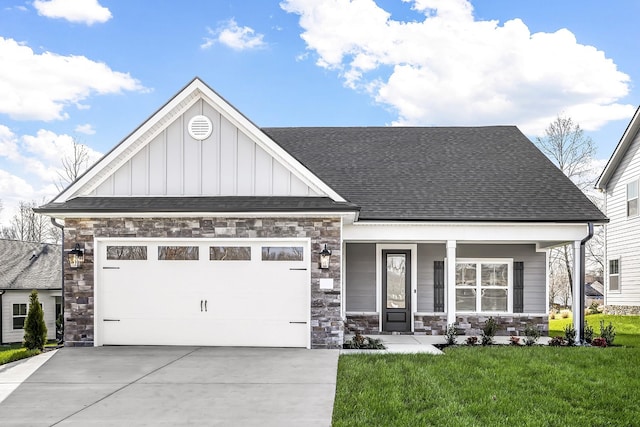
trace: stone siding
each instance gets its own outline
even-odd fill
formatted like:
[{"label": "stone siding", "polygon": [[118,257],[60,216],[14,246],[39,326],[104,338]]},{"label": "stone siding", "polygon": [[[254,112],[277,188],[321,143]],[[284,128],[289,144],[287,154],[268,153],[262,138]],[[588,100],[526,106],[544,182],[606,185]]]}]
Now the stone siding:
[{"label": "stone siding", "polygon": [[[311,238],[311,348],[342,348],[344,329],[340,309],[340,292],[342,256],[341,251],[341,221],[339,217],[327,218],[239,218],[203,217],[199,218],[132,218],[66,219],[65,224],[65,235],[64,250],[71,250],[77,242],[84,246],[85,254],[84,265],[75,271],[65,265],[65,346],[93,346],[94,339],[94,238],[110,237],[115,238],[169,238],[173,237],[196,238]],[[322,250],[325,243],[332,251],[330,270],[319,270],[316,254]],[[321,278],[334,278],[334,290],[321,290],[318,283]]]},{"label": "stone siding", "polygon": [[358,332],[362,334],[379,334],[379,316],[377,313],[365,314],[351,314],[347,313],[346,317],[345,332],[347,333],[354,334]]},{"label": "stone siding", "polygon": [[603,308],[603,313],[607,314],[620,315],[640,315],[640,306],[632,306],[612,305],[608,305]]},{"label": "stone siding", "polygon": [[[510,315],[492,316],[498,325],[496,335],[501,336],[508,336],[512,335],[519,336],[524,335],[524,330],[527,325],[534,326],[538,328],[542,335],[548,335],[548,317],[545,315],[514,314]],[[480,335],[484,325],[490,316],[478,315],[458,315],[456,318],[456,326],[459,332],[463,335]]]},{"label": "stone siding", "polygon": [[447,325],[447,314],[433,314],[431,315],[414,315],[414,329],[416,334],[437,335],[443,335],[446,333]]}]

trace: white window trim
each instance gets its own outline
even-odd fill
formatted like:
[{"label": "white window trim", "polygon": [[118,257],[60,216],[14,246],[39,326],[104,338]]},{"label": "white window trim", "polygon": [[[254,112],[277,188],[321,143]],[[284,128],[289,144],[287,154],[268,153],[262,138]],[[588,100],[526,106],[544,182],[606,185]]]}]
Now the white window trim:
[{"label": "white window trim", "polygon": [[383,310],[382,305],[384,299],[382,293],[382,270],[383,264],[382,251],[390,249],[405,250],[411,250],[411,333],[415,330],[414,326],[415,314],[417,311],[417,244],[376,244],[376,309],[379,314],[379,331],[382,331]]},{"label": "white window trim", "polygon": [[[456,313],[469,314],[504,314],[513,313],[513,258],[456,258],[456,264],[460,263],[489,264],[493,263],[498,264],[508,264],[507,311],[482,311],[477,309],[481,307],[481,295],[479,292],[476,296],[476,311],[460,311],[456,309]],[[481,269],[477,269],[476,273],[477,277],[481,274]],[[455,276],[453,282],[453,287],[457,289]],[[478,286],[476,282],[476,288]]]},{"label": "white window trim", "polygon": [[[638,179],[628,181],[624,184],[625,192],[625,218],[637,218],[640,214],[640,183]],[[633,199],[629,199],[628,194],[628,186],[633,183],[636,183],[638,195]],[[630,215],[628,207],[629,201],[634,199],[637,200],[637,211],[639,212],[634,215]]]},{"label": "white window trim", "polygon": [[[24,324],[26,323],[26,319],[28,314],[29,304],[27,303],[23,303],[17,302],[19,303],[12,303],[11,310],[11,317],[12,321],[11,326],[11,330],[17,331],[20,330],[24,330]],[[24,315],[14,315],[13,312],[13,306],[16,306],[14,305],[22,306],[20,305],[25,305],[26,309],[26,311]],[[17,328],[17,329],[13,327],[16,318],[24,318],[23,324],[23,328]]]},{"label": "white window trim", "polygon": [[[621,278],[621,256],[612,257],[607,260],[606,269],[607,267],[606,278],[606,293],[617,294],[621,294],[621,287],[622,283]],[[615,260],[618,262],[618,273],[616,274],[618,278],[618,289],[614,290],[610,290],[610,279],[611,275],[610,270],[610,262]]]}]

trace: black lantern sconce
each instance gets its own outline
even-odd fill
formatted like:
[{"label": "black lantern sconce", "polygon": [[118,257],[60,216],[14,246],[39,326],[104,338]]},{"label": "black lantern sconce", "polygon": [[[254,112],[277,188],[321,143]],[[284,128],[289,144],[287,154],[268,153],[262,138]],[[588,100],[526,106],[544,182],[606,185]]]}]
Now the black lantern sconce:
[{"label": "black lantern sconce", "polygon": [[327,245],[325,244],[323,249],[319,254],[319,263],[320,269],[329,269],[330,267],[330,263],[331,251],[327,249]]},{"label": "black lantern sconce", "polygon": [[67,257],[69,262],[70,268],[75,269],[81,267],[84,261],[84,251],[77,242],[73,249],[67,253]]}]

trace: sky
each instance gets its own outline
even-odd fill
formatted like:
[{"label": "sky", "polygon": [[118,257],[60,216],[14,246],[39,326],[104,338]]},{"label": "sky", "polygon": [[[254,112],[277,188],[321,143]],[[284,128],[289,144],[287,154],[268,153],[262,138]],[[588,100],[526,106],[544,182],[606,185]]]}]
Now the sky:
[{"label": "sky", "polygon": [[595,168],[604,167],[640,102],[640,39],[635,18],[640,15],[640,1],[550,0],[197,0],[147,2],[120,0],[0,0],[0,202],[0,225],[7,225],[20,201],[50,201],[59,191],[62,158],[69,155],[74,141],[86,145],[93,162],[125,138],[197,75],[258,126],[443,126],[516,125],[533,141],[560,114],[578,123],[597,146]]}]

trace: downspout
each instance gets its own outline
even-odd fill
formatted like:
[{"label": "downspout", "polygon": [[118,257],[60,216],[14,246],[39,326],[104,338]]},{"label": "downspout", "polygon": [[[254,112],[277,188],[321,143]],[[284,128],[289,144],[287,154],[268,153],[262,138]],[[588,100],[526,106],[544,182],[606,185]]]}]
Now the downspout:
[{"label": "downspout", "polygon": [[[64,230],[64,226],[58,223],[55,218],[51,217],[51,222],[54,226],[61,229],[61,314],[62,320],[61,322],[63,334],[62,335],[62,342],[64,342],[64,321],[65,293],[65,288],[64,263],[65,259],[64,252],[64,241],[65,237]],[[58,319],[55,319],[56,324]]]},{"label": "downspout", "polygon": [[580,338],[581,342],[584,342],[585,321],[585,271],[586,243],[593,237],[594,231],[594,227],[592,222],[588,222],[588,235],[581,241],[580,250],[580,255],[581,259],[580,264],[580,290],[578,298],[578,308],[580,315]]},{"label": "downspout", "polygon": [[0,290],[0,345],[4,344],[3,339],[3,320],[2,322],[3,316],[3,305],[2,298],[5,292],[4,288],[3,290]]}]

